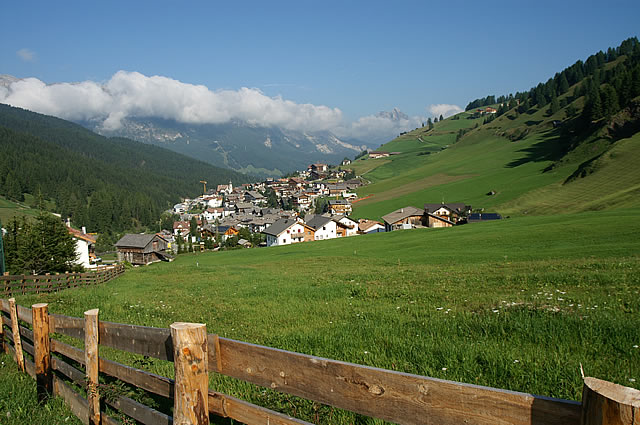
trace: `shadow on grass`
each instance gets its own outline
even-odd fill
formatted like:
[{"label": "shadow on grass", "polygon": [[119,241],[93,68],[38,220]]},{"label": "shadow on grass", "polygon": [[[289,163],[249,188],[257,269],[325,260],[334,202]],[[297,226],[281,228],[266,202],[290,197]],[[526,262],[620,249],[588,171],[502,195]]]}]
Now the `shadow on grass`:
[{"label": "shadow on grass", "polygon": [[543,133],[542,132],[543,140],[534,144],[527,148],[520,150],[524,155],[523,157],[516,159],[505,165],[509,168],[514,168],[530,162],[556,161],[562,158],[567,153],[567,139],[563,137],[559,129],[551,129]]}]

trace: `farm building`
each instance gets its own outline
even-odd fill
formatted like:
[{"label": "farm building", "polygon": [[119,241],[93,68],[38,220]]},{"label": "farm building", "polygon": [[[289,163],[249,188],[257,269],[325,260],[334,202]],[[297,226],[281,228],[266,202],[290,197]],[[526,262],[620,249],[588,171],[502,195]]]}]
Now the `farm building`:
[{"label": "farm building", "polygon": [[425,210],[410,206],[408,206],[392,212],[382,217],[385,225],[385,232],[402,229],[410,229],[418,226],[422,227],[422,218]]},{"label": "farm building", "polygon": [[68,232],[70,233],[75,243],[76,259],[75,264],[79,265],[85,268],[90,268],[95,267],[93,263],[96,257],[95,254],[95,248],[96,238],[86,233],[86,230],[83,226],[82,231],[80,231],[70,227],[67,227]]},{"label": "farm building", "polygon": [[154,262],[161,261],[171,261],[173,258],[166,251],[169,243],[162,237],[156,234],[126,234],[115,244],[119,262],[127,261],[134,265],[147,265]]},{"label": "farm building", "polygon": [[[455,224],[464,219],[471,211],[471,206],[461,203],[426,203],[424,205],[425,221],[428,219],[427,214],[431,214],[437,216],[447,219]],[[428,226],[432,228],[436,226]]]}]

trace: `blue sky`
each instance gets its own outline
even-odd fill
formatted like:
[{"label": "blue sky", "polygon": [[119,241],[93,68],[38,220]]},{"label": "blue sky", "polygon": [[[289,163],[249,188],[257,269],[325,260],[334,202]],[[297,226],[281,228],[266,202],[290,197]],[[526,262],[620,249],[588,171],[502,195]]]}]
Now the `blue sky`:
[{"label": "blue sky", "polygon": [[120,70],[149,76],[160,76],[186,84],[203,85],[212,91],[236,91],[244,87],[257,89],[268,98],[279,96],[296,104],[310,104],[340,111],[342,121],[351,121],[396,107],[411,116],[430,116],[430,105],[450,104],[462,107],[475,98],[525,90],[580,59],[639,34],[640,1],[506,1],[463,2],[390,1],[172,2],[165,1],[55,2],[13,2],[3,5],[0,29],[0,73],[22,78],[34,77],[45,83],[92,81],[104,85]]}]

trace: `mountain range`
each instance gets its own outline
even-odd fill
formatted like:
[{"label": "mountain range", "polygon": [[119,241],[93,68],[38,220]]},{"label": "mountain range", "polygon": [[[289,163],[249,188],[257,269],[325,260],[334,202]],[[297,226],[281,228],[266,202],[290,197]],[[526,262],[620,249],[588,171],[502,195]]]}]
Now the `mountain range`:
[{"label": "mountain range", "polygon": [[125,118],[118,130],[106,130],[98,123],[85,121],[80,124],[102,135],[124,137],[141,142],[163,147],[209,163],[216,166],[229,168],[242,172],[260,176],[280,176],[291,171],[303,169],[313,162],[339,163],[346,157],[353,157],[364,150],[373,148],[372,145],[358,141],[344,141],[328,131],[312,132],[293,131],[278,127],[265,127],[252,125],[237,120],[222,124],[184,124],[171,119],[150,118]]}]

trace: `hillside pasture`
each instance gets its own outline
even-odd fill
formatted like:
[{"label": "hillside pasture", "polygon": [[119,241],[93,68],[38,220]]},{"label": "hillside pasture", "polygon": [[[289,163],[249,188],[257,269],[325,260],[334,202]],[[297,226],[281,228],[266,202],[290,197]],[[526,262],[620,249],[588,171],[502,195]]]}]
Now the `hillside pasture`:
[{"label": "hillside pasture", "polygon": [[[622,210],[565,215],[527,217],[441,229],[419,229],[270,248],[187,255],[181,255],[174,262],[133,269],[109,284],[48,294],[18,297],[19,305],[48,302],[50,312],[80,317],[89,308],[99,308],[101,320],[164,327],[176,321],[206,323],[208,331],[225,337],[318,356],[440,378],[568,399],[579,399],[582,387],[580,364],[588,375],[639,388],[640,370],[640,223],[637,210]],[[324,424],[374,423],[378,422],[212,374],[212,388],[308,420]],[[172,364],[107,350],[102,355],[167,376],[172,376]]]}]

